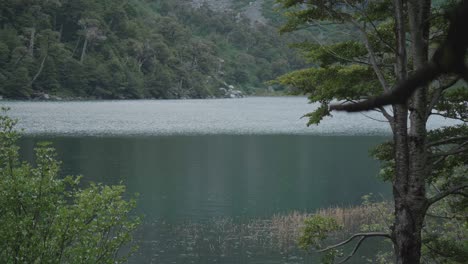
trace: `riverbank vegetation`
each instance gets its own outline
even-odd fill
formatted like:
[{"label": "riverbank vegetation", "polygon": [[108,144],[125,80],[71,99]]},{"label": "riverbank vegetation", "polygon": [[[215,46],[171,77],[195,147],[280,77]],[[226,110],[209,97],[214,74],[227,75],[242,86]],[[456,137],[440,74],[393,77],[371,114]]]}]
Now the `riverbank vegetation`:
[{"label": "riverbank vegetation", "polygon": [[[195,8],[190,1],[174,0],[147,1],[139,0],[95,1],[87,0],[21,1],[5,0],[0,7],[0,97],[18,99],[39,98],[43,99],[60,98],[134,99],[139,98],[201,98],[226,96],[220,89],[232,85],[246,93],[255,93],[258,89],[267,90],[265,82],[291,70],[297,69],[305,65],[298,55],[288,48],[288,42],[301,40],[301,34],[278,36],[276,28],[266,24],[254,24],[235,9],[217,12],[205,5]],[[245,6],[245,0],[239,8]]]},{"label": "riverbank vegetation", "polygon": [[[182,223],[166,223],[162,229],[157,233],[162,235],[149,243],[154,244],[153,251],[164,252],[178,252],[176,260],[185,261],[198,257],[203,261],[209,262],[236,261],[240,263],[260,258],[264,261],[268,260],[289,263],[317,263],[320,258],[317,254],[301,250],[298,243],[303,235],[309,219],[314,217],[331,218],[340,226],[340,230],[327,237],[327,242],[331,243],[339,241],[357,230],[367,230],[370,226],[384,225],[383,217],[391,216],[392,204],[387,202],[378,202],[349,207],[336,207],[317,210],[316,212],[310,213],[295,211],[264,218],[254,218],[240,219],[236,217],[216,217],[200,221],[186,221]],[[362,263],[379,263],[376,257],[382,258],[386,252],[382,251],[377,257],[367,254]],[[376,239],[377,249],[389,248],[389,244]],[[171,239],[163,235],[179,237],[181,239]],[[165,262],[164,257],[160,256],[159,262]]]},{"label": "riverbank vegetation", "polygon": [[2,114],[0,118],[0,223],[0,261],[4,263],[125,263],[128,256],[134,252],[136,243],[132,242],[133,233],[139,225],[139,218],[129,214],[135,207],[135,200],[124,200],[125,185],[107,186],[93,183],[84,188],[80,182],[81,177],[68,176],[64,178],[60,176],[60,162],[56,160],[55,150],[48,143],[43,143],[37,146],[34,164],[23,161],[19,158],[17,142],[20,136],[15,130],[16,122]]}]

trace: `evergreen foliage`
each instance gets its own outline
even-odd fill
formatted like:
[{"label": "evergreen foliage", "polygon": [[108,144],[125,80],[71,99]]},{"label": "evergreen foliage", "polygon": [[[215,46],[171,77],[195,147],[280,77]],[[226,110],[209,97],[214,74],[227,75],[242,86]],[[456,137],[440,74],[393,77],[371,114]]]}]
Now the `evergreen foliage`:
[{"label": "evergreen foliage", "polygon": [[69,98],[129,99],[146,98],[201,98],[222,96],[219,88],[232,84],[248,92],[266,88],[265,82],[286,72],[303,66],[304,62],[287,47],[287,38],[297,39],[299,36],[279,37],[275,29],[267,25],[254,25],[234,11],[216,12],[205,6],[194,8],[189,1],[177,0],[161,0],[155,1],[133,0],[96,1],[90,0],[56,0],[50,1],[28,0],[24,1],[2,0],[0,6],[0,95],[7,98],[25,99],[46,94]]},{"label": "evergreen foliage", "polygon": [[[468,156],[467,95],[466,83],[445,75],[427,87],[422,87],[409,101],[387,108],[373,109],[382,113],[382,117],[388,121],[393,133],[393,141],[380,145],[371,152],[382,164],[381,177],[393,184],[395,208],[394,219],[391,227],[380,226],[381,235],[392,239],[396,263],[420,263],[420,256],[424,263],[463,263],[467,255],[466,238],[468,234],[466,213],[467,207],[467,180]],[[329,23],[339,25],[352,25],[358,29],[357,38],[345,39],[337,43],[320,42],[312,38],[310,42],[296,44],[300,51],[316,66],[291,72],[278,78],[276,82],[293,88],[308,95],[311,102],[320,105],[307,115],[310,124],[319,124],[325,118],[331,115],[329,105],[338,102],[352,103],[390,91],[393,86],[417,69],[436,46],[444,40],[448,22],[442,14],[454,8],[458,2],[449,1],[445,2],[435,1],[428,8],[429,19],[415,23],[414,11],[419,10],[405,1],[404,8],[396,6],[402,1],[324,1],[278,0],[286,10],[286,19],[282,31],[289,32],[320,23]],[[404,36],[419,37],[418,31],[430,22],[431,43],[424,54],[424,42],[418,46],[415,42],[403,41],[401,46],[396,38]],[[432,131],[426,131],[426,122],[433,114],[457,121],[461,124]],[[311,219],[306,225],[314,225],[318,230],[306,229],[303,237],[314,237],[323,230],[328,231],[327,227],[320,227],[320,219]],[[304,240],[301,244],[316,248],[317,242]],[[397,26],[397,22],[406,23],[412,22],[411,27]],[[401,11],[405,18],[397,19],[395,14]],[[401,50],[408,50],[409,58]],[[424,0],[417,3],[432,3]]]}]

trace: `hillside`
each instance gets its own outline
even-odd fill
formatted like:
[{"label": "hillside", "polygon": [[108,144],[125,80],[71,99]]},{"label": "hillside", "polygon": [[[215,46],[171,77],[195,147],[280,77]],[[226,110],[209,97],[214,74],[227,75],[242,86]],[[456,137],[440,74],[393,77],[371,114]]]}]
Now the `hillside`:
[{"label": "hillside", "polygon": [[279,37],[277,31],[263,15],[264,1],[245,1],[161,0],[157,1],[137,0],[83,0],[25,1],[5,0],[0,7],[0,96],[4,98],[24,99],[48,96],[66,98],[128,99],[147,98],[204,98],[225,96],[222,88],[232,85],[248,94],[261,92],[267,89],[265,82],[289,71],[303,67],[305,63],[288,46],[290,42],[300,41],[303,37],[298,34]]}]

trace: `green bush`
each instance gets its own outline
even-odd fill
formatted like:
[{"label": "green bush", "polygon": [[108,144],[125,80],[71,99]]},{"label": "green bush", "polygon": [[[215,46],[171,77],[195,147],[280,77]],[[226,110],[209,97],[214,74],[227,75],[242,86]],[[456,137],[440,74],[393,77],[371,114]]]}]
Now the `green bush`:
[{"label": "green bush", "polygon": [[114,186],[107,186],[99,184],[93,184],[83,189],[79,185],[80,177],[59,177],[60,162],[56,160],[55,150],[46,143],[40,144],[36,149],[35,165],[20,160],[18,152],[19,148],[16,143],[20,136],[15,130],[15,121],[1,114],[0,117],[0,263],[122,263],[136,248],[132,243],[132,233],[138,226],[140,221],[138,217],[131,216],[130,212],[135,206],[135,200],[126,201],[123,197],[126,188],[122,185]]}]

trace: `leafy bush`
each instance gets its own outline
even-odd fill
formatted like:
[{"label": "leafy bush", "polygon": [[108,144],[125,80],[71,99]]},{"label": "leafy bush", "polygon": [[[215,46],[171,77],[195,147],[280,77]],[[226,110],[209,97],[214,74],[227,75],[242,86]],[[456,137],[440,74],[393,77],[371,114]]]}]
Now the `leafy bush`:
[{"label": "leafy bush", "polygon": [[122,185],[114,186],[107,186],[99,184],[92,184],[83,190],[80,186],[80,177],[69,176],[64,178],[59,177],[60,162],[56,160],[55,150],[47,143],[42,143],[36,148],[35,165],[20,160],[18,152],[19,148],[16,143],[20,136],[15,130],[16,121],[0,114],[0,263],[122,263],[137,248],[131,245],[132,233],[139,224],[139,218],[129,215],[130,211],[135,207],[135,200],[126,201],[123,197],[126,188]]}]

